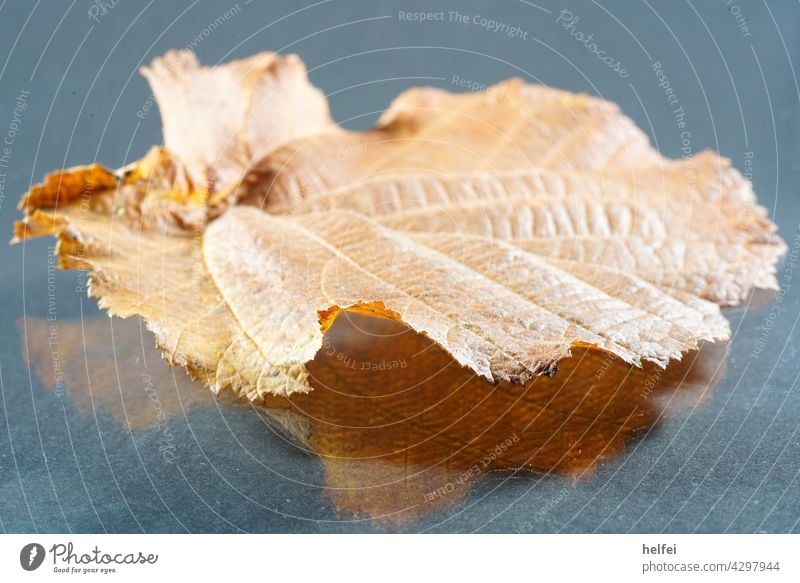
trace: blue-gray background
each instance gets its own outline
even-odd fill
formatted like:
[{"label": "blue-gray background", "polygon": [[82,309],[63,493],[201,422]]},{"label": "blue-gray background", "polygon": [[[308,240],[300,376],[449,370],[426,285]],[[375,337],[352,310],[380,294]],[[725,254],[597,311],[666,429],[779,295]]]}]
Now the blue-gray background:
[{"label": "blue-gray background", "polygon": [[[50,170],[97,160],[114,168],[132,161],[162,139],[156,110],[141,115],[150,91],[136,69],[167,50],[193,45],[204,63],[212,64],[264,50],[298,53],[308,65],[311,80],[329,94],[334,116],[351,128],[368,128],[393,96],[411,85],[430,84],[454,90],[453,75],[486,85],[514,75],[566,89],[585,91],[613,100],[645,130],[666,156],[680,157],[681,134],[651,65],[659,60],[686,112],[692,152],[716,148],[742,170],[751,152],[754,188],[796,253],[800,210],[797,188],[800,171],[800,115],[797,68],[800,51],[800,5],[796,2],[719,1],[567,2],[486,1],[406,2],[187,1],[93,3],[88,0],[0,1],[0,139],[11,135],[9,162],[0,185],[0,238],[9,239],[18,196]],[[0,529],[7,531],[373,531],[387,528],[369,519],[354,520],[337,512],[325,491],[322,465],[258,424],[249,410],[206,407],[169,418],[170,427],[180,444],[181,470],[163,464],[148,432],[131,432],[102,410],[82,411],[62,395],[45,389],[24,364],[19,320],[47,317],[47,241],[34,241],[23,246],[0,246],[0,378]],[[786,278],[782,303],[730,314],[736,331],[723,381],[702,409],[689,417],[665,422],[659,430],[576,486],[560,478],[506,480],[503,475],[479,479],[466,500],[404,528],[438,531],[626,531],[777,532],[800,531],[800,451],[797,330],[800,287]],[[527,38],[511,38],[473,24],[401,22],[397,12],[422,10],[479,15],[521,27]],[[59,321],[104,318],[93,302],[74,292],[76,273],[57,274]],[[588,34],[631,73],[625,79],[601,63],[556,20],[563,8],[580,18],[575,28]],[[14,119],[16,98],[27,91],[27,110]],[[246,435],[247,456],[226,434]],[[753,359],[754,341],[764,337],[767,347]]]}]

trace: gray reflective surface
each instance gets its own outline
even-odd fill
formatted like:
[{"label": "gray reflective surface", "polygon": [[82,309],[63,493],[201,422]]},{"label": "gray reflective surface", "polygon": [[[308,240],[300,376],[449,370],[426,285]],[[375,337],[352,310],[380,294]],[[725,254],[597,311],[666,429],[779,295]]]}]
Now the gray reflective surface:
[{"label": "gray reflective surface", "polygon": [[[335,117],[352,128],[367,128],[399,90],[424,83],[461,91],[515,75],[567,89],[599,94],[620,104],[670,157],[715,148],[751,175],[761,202],[769,208],[791,250],[781,272],[782,293],[756,296],[750,306],[728,312],[735,333],[726,358],[714,365],[722,380],[647,431],[576,480],[566,474],[484,472],[462,487],[461,469],[421,485],[407,477],[382,479],[353,443],[319,443],[325,432],[295,416],[212,399],[206,390],[160,362],[150,334],[136,321],[109,320],[80,289],[80,274],[48,271],[48,240],[0,248],[0,367],[0,527],[5,531],[206,531],[348,532],[385,530],[570,532],[685,531],[780,532],[800,530],[800,402],[797,322],[800,290],[791,267],[800,250],[798,184],[800,173],[800,112],[794,67],[800,51],[800,8],[791,2],[600,3],[571,2],[572,20],[548,3],[509,2],[326,2],[278,20],[302,7],[294,2],[169,2],[124,2],[102,9],[88,2],[3,3],[0,13],[0,137],[5,140],[0,179],[0,231],[9,240],[18,195],[52,169],[98,160],[114,168],[137,158],[161,139],[159,118],[137,67],[170,48],[193,46],[207,64],[267,49],[298,52],[308,65],[312,81],[328,92]],[[398,14],[422,9],[443,12],[444,21],[410,22]],[[395,436],[375,430],[357,436],[392,448]],[[679,102],[671,105],[655,69],[663,70]],[[424,495],[455,481],[452,492],[431,502]],[[607,67],[590,48],[592,42],[616,63]],[[510,26],[496,32],[478,15]],[[397,471],[394,457],[381,468]]]}]

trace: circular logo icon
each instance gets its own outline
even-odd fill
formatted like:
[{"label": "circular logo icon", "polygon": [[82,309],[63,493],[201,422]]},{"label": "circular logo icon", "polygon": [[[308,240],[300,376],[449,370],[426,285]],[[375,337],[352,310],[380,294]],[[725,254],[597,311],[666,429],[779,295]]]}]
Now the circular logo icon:
[{"label": "circular logo icon", "polygon": [[37,543],[30,543],[25,545],[20,552],[20,563],[23,569],[27,571],[33,571],[40,567],[45,558],[45,550],[43,546]]}]

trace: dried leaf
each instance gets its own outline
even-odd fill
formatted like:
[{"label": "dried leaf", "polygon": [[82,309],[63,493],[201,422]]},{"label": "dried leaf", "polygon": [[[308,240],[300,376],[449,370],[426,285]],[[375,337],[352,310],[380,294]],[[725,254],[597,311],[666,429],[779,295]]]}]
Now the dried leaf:
[{"label": "dried leaf", "polygon": [[[150,73],[158,94],[173,96],[164,110],[168,152],[154,151],[140,164],[117,175],[117,190],[82,183],[95,170],[79,169],[53,178],[24,198],[25,219],[16,227],[17,238],[52,232],[59,236],[62,266],[88,268],[94,276],[91,291],[112,314],[144,316],[168,358],[204,378],[216,391],[229,388],[253,401],[310,389],[308,368],[336,316],[346,310],[398,321],[427,336],[461,364],[491,382],[525,382],[535,375],[552,374],[574,346],[599,348],[635,365],[649,360],[662,366],[706,340],[727,339],[729,332],[718,306],[738,303],[755,287],[775,288],[775,264],[785,248],[745,180],[727,161],[710,152],[680,161],[663,160],[633,123],[608,102],[511,80],[480,94],[456,95],[433,89],[414,89],[398,97],[373,131],[357,133],[326,127],[327,109],[298,131],[302,138],[276,149],[248,168],[259,149],[250,128],[278,128],[285,119],[284,111],[250,109],[252,95],[272,91],[278,104],[316,102],[316,91],[270,79],[265,89],[240,71],[269,69],[280,57],[258,57],[206,72],[184,55],[177,80],[159,62]],[[208,135],[188,139],[195,126],[176,103],[206,111]],[[202,97],[183,98],[196,81],[205,83]],[[199,197],[194,186],[202,174],[211,184]]]},{"label": "dried leaf", "polygon": [[[642,281],[604,280],[588,272],[579,278],[503,241],[441,234],[409,236],[381,227],[362,215],[338,211],[306,215],[287,220],[247,207],[236,207],[209,226],[204,237],[203,252],[207,270],[238,324],[255,345],[267,367],[251,380],[259,395],[297,391],[306,385],[306,364],[319,349],[326,325],[341,309],[366,310],[387,318],[402,321],[447,349],[456,360],[492,382],[508,380],[523,383],[532,376],[553,372],[556,362],[569,354],[571,345],[596,346],[638,365],[642,357],[662,364],[697,346],[697,342],[727,336],[727,324],[718,312],[706,322],[707,316]],[[639,291],[628,303],[606,293],[600,286],[611,292],[635,286]],[[318,313],[323,313],[323,324],[320,328]]]}]

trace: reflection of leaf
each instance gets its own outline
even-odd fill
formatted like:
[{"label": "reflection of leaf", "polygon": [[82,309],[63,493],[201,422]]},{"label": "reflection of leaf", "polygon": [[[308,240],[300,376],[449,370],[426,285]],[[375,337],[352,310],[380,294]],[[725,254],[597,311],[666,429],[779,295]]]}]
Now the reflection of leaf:
[{"label": "reflection of leaf", "polygon": [[[190,57],[172,55],[148,71],[162,105],[168,150],[154,150],[141,163],[114,175],[95,167],[66,172],[33,189],[22,203],[27,216],[16,228],[18,238],[53,232],[59,236],[62,266],[88,268],[93,275],[92,293],[112,314],[144,316],[170,361],[182,364],[217,390],[229,388],[253,401],[310,389],[308,364],[320,348],[325,331],[342,311],[361,312],[405,323],[430,338],[459,363],[492,382],[524,382],[533,376],[553,372],[572,347],[596,347],[636,365],[649,361],[664,365],[705,341],[728,338],[728,326],[716,304],[737,304],[753,287],[775,288],[775,263],[785,248],[745,179],[725,160],[708,152],[680,161],[665,160],[652,149],[643,133],[610,102],[510,80],[482,93],[455,95],[434,89],[414,89],[398,97],[373,131],[354,133],[327,126],[327,112],[296,59],[265,56],[205,71]],[[311,111],[308,123],[286,125],[303,107]],[[197,130],[195,111],[210,116]]]},{"label": "reflection of leaf", "polygon": [[[303,447],[323,458],[327,494],[343,515],[373,517],[386,524],[407,525],[428,514],[463,500],[473,482],[491,471],[524,469],[568,475],[576,479],[591,474],[597,463],[620,454],[628,441],[648,430],[664,414],[674,415],[696,406],[713,388],[723,371],[724,348],[711,344],[664,369],[648,363],[641,370],[600,351],[580,348],[562,362],[557,378],[534,377],[521,387],[505,383],[495,386],[463,368],[433,342],[396,322],[350,314],[337,320],[324,336],[323,348],[308,365],[313,393],[265,399],[264,411]],[[211,403],[183,374],[173,375],[153,349],[144,348],[137,319],[113,320],[113,339],[110,322],[59,323],[57,335],[66,395],[83,411],[96,407],[137,431],[163,423],[163,417]],[[45,385],[55,385],[47,322],[26,320],[30,364]],[[146,370],[160,399],[156,408],[142,385],[141,373]]]},{"label": "reflection of leaf", "polygon": [[182,373],[168,368],[143,334],[143,328],[138,320],[95,320],[71,323],[55,322],[27,318],[18,322],[18,327],[25,332],[21,337],[28,340],[23,350],[27,363],[44,386],[67,396],[81,413],[90,413],[96,409],[111,414],[117,422],[134,430],[150,427],[159,422],[158,415],[171,416],[181,411],[195,408],[211,401],[211,394],[189,386],[189,379]]},{"label": "reflection of leaf", "polygon": [[[495,386],[455,364],[451,357],[428,339],[390,321],[351,315],[339,319],[326,337],[324,348],[308,366],[313,393],[293,396],[287,409],[297,418],[306,419],[305,442],[326,459],[326,477],[334,503],[349,514],[384,517],[384,522],[407,523],[463,499],[472,481],[492,470],[523,468],[580,477],[591,473],[596,464],[621,453],[627,441],[651,427],[664,412],[676,413],[694,405],[711,390],[721,376],[724,348],[709,346],[663,369],[649,363],[638,369],[613,356],[585,348],[575,350],[572,357],[563,360],[557,377],[536,377],[521,387],[506,383]],[[284,401],[272,397],[264,403],[275,410]]]}]

